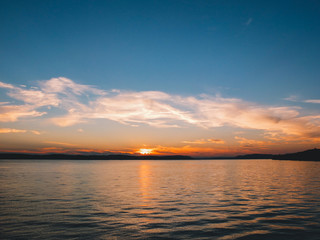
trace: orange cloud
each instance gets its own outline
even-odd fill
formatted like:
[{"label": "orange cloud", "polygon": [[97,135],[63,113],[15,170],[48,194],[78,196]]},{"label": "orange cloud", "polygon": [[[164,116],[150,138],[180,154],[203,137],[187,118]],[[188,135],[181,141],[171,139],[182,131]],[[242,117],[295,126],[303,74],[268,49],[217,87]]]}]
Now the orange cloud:
[{"label": "orange cloud", "polygon": [[249,139],[242,137],[235,136],[235,140],[236,139],[238,143],[242,145],[242,147],[257,147],[262,148],[260,147],[266,148],[268,146],[276,144],[276,143],[269,141],[263,141],[259,140]]},{"label": "orange cloud", "polygon": [[55,145],[60,145],[70,147],[75,147],[78,145],[74,144],[62,142],[50,141],[46,141],[43,143]]},{"label": "orange cloud", "polygon": [[25,130],[16,129],[8,128],[1,128],[0,131],[0,133],[24,133],[28,131]]}]

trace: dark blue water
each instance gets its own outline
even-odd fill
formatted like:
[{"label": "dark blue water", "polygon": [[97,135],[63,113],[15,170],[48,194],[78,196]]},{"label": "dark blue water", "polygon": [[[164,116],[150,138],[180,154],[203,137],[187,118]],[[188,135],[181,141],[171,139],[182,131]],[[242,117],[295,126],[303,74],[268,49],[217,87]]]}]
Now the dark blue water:
[{"label": "dark blue water", "polygon": [[32,160],[8,161],[0,161],[0,239],[218,239],[222,240],[235,239],[320,239],[320,162],[308,162],[260,160],[222,160],[150,161],[86,161]]}]

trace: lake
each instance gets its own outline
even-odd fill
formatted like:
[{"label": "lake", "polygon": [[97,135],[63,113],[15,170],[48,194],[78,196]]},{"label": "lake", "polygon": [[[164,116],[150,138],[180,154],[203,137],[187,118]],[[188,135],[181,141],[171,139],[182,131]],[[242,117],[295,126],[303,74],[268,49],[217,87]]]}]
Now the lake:
[{"label": "lake", "polygon": [[320,162],[257,160],[133,160],[102,161],[84,160],[79,161],[65,160],[1,160],[0,165],[0,239],[147,239],[217,239],[221,240],[236,239],[320,239]]}]

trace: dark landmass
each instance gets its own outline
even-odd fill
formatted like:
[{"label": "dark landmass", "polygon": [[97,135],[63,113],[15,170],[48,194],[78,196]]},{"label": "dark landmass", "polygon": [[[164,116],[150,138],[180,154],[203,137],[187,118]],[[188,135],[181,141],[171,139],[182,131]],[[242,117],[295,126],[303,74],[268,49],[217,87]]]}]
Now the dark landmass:
[{"label": "dark landmass", "polygon": [[285,154],[277,154],[279,155],[273,154],[251,154],[234,156],[226,157],[225,156],[219,157],[215,157],[197,158],[200,159],[225,159],[229,160],[236,159],[263,159],[284,160],[289,160],[310,161],[320,161],[320,149],[313,149],[300,152]]},{"label": "dark landmass", "polygon": [[264,159],[283,160],[290,160],[309,161],[320,161],[320,149],[313,149],[300,152],[285,154],[277,154],[279,155],[271,154],[256,154],[240,155],[232,157],[222,157],[216,158],[218,157],[210,158],[211,159]]},{"label": "dark landmass", "polygon": [[67,160],[184,160],[193,159],[193,158],[189,156],[177,155],[163,156],[145,155],[140,156],[120,154],[116,155],[97,155],[93,154],[93,155],[70,154],[36,154],[14,153],[0,153],[0,159],[34,159]]},{"label": "dark landmass", "polygon": [[197,158],[193,158],[189,156],[179,155],[158,156],[156,155],[142,155],[140,156],[124,154],[111,154],[107,155],[95,154],[87,155],[83,154],[38,154],[16,153],[0,153],[0,159],[33,159],[68,160],[180,160],[203,159],[263,159],[286,160],[314,161],[320,161],[320,149],[314,149],[308,150],[301,152],[285,154],[273,155],[275,154],[254,154],[242,155],[227,157],[217,157]]},{"label": "dark landmass", "polygon": [[267,154],[248,154],[246,155],[228,156],[227,157],[225,156],[212,157],[198,158],[199,159],[218,159],[232,160],[239,159],[272,159],[276,156],[278,156],[279,155]]},{"label": "dark landmass", "polygon": [[235,157],[235,159],[271,159],[275,156],[272,154],[249,154],[247,155],[240,155]]},{"label": "dark landmass", "polygon": [[277,160],[291,160],[310,161],[320,161],[320,149],[318,149],[314,148],[316,149],[307,150],[302,152],[292,153],[288,154],[274,155],[272,159]]}]

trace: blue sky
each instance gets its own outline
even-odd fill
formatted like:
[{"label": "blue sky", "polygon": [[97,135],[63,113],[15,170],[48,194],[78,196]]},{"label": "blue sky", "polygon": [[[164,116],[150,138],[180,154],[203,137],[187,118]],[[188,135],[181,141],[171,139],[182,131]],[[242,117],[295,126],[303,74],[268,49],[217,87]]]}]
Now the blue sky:
[{"label": "blue sky", "polygon": [[316,1],[2,1],[1,14],[1,80],[24,84],[28,81],[47,79],[53,77],[64,76],[84,83],[88,83],[108,88],[147,90],[162,90],[177,93],[197,94],[205,92],[213,93],[217,91],[251,100],[272,101],[295,94],[316,98],[319,90],[320,24],[320,4]]},{"label": "blue sky", "polygon": [[[92,85],[96,88],[106,90],[119,89],[123,91],[159,91],[173,95],[198,97],[202,94],[229,99],[234,98],[269,107],[299,107],[300,116],[308,115],[319,116],[320,65],[320,1],[184,1],[77,1],[65,0],[25,1],[3,0],[0,4],[0,81],[15,86],[25,85],[30,88],[37,85],[39,81],[46,81],[52,78],[64,77],[80,85]],[[0,101],[21,101],[21,99],[12,99],[7,93],[8,88],[3,88]],[[53,114],[58,109],[53,109],[49,114]]]}]

